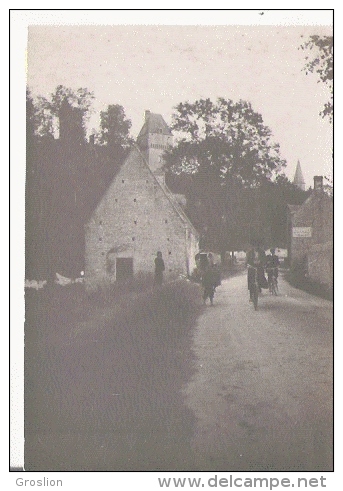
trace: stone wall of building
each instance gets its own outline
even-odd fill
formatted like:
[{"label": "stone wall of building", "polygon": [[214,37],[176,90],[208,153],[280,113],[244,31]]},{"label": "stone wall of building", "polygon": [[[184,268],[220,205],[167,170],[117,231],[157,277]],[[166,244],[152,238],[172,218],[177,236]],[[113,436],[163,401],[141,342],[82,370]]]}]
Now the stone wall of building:
[{"label": "stone wall of building", "polygon": [[[333,201],[322,191],[315,191],[296,211],[292,212],[290,232],[291,236],[290,241],[290,256],[292,262],[303,259],[308,253],[311,247],[316,244],[324,244],[333,240]],[[294,237],[294,228],[305,228],[311,230],[311,236],[307,237]]]},{"label": "stone wall of building", "polygon": [[333,285],[333,200],[325,194],[320,186],[317,190],[316,186],[311,195],[302,205],[295,207],[290,207],[289,223],[290,247],[290,252],[291,266],[296,267],[305,268],[310,279],[324,284],[330,287]]},{"label": "stone wall of building", "polygon": [[322,244],[315,244],[311,246],[307,254],[307,260],[308,274],[311,279],[326,285],[332,289],[333,283],[333,243],[330,241]]},{"label": "stone wall of building", "polygon": [[134,148],[98,206],[85,228],[86,242],[85,267],[86,283],[88,287],[95,287],[100,284],[116,281],[116,258],[133,258],[133,274],[141,272],[154,274],[154,260],[159,249],[162,253],[166,269],[165,274],[166,278],[176,276],[180,274],[188,274],[188,270],[192,265],[192,255],[196,246],[197,238],[191,231],[187,231],[187,226],[183,222],[162,188],[158,183],[146,164],[139,150]]}]

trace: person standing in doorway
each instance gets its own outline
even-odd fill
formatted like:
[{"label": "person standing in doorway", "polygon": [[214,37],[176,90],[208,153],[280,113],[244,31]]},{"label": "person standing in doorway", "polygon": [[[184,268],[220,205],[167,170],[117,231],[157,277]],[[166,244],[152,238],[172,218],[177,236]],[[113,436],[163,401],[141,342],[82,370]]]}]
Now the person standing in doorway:
[{"label": "person standing in doorway", "polygon": [[161,285],[163,282],[163,273],[165,269],[165,265],[162,256],[162,252],[158,251],[155,260],[155,283],[159,285]]}]

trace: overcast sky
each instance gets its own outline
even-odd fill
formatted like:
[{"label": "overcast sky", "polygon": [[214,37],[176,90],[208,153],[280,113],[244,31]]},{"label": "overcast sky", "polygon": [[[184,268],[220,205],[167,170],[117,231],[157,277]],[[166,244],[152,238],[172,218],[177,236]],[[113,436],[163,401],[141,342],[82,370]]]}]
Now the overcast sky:
[{"label": "overcast sky", "polygon": [[328,91],[315,74],[306,75],[303,69],[305,62],[305,52],[298,49],[312,34],[332,35],[331,26],[305,25],[281,26],[221,25],[177,25],[173,26],[161,25],[82,25],[28,26],[27,82],[34,95],[48,96],[60,84],[75,89],[83,87],[95,93],[94,108],[96,112],[91,121],[90,127],[99,128],[99,112],[111,104],[121,104],[132,123],[132,135],[136,137],[143,123],[144,109],[159,113],[170,123],[173,109],[180,101],[194,101],[200,97],[215,100],[219,97],[250,101],[254,110],[262,114],[265,123],[272,131],[275,141],[280,144],[282,157],[286,159],[288,164],[286,174],[292,179],[299,158],[307,186],[312,185],[314,175],[332,175],[332,128],[327,119],[322,119],[319,114],[328,98]]}]

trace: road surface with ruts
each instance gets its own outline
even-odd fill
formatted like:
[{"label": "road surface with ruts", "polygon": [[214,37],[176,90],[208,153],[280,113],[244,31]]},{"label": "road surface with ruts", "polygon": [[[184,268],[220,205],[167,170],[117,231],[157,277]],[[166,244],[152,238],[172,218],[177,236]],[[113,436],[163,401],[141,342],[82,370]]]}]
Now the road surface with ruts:
[{"label": "road surface with ruts", "polygon": [[333,386],[333,325],[332,303],[293,288],[280,277],[278,297],[271,296],[265,289],[256,312],[248,300],[245,271],[223,281],[216,293],[213,306],[201,307],[201,291],[199,286],[199,316],[195,324],[174,329],[149,328],[138,324],[125,326],[120,330],[114,327],[115,306],[96,308],[86,316],[86,320],[70,327],[64,301],[54,312],[31,307],[29,299],[26,320],[25,350],[26,362],[25,391],[25,470],[156,471],[332,471]]},{"label": "road surface with ruts", "polygon": [[293,288],[280,277],[278,297],[272,296],[265,290],[259,300],[258,312],[248,301],[245,275],[240,275],[224,281],[216,294],[214,307],[209,306],[199,320],[194,336],[193,348],[195,355],[197,370],[184,390],[187,405],[194,413],[197,419],[191,445],[197,470],[267,470],[317,471],[332,470],[333,384],[332,380],[333,332],[332,303]]}]

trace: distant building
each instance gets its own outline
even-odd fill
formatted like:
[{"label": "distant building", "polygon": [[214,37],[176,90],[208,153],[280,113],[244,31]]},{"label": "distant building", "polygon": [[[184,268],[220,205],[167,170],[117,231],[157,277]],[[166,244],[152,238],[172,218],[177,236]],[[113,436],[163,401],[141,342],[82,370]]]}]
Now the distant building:
[{"label": "distant building", "polygon": [[302,205],[288,205],[288,241],[289,257],[292,265],[304,265],[310,278],[332,287],[333,279],[333,200],[323,190],[323,176],[314,176],[314,188],[312,192]]},{"label": "distant building", "polygon": [[195,255],[198,251],[199,235],[183,210],[184,197],[177,195],[173,195],[165,184],[163,166],[162,154],[173,142],[172,133],[161,115],[146,111],[144,123],[137,140],[137,144],[133,146],[119,171],[99,201],[85,227],[85,277],[87,288],[96,288],[97,285],[132,278],[139,273],[154,273],[154,260],[157,251],[161,251],[165,264],[165,278],[172,278],[181,275],[190,275],[195,267]]},{"label": "distant building", "polygon": [[297,186],[299,188],[304,191],[305,189],[305,181],[302,173],[301,166],[299,161],[298,159],[296,170],[294,177],[293,184]]}]

